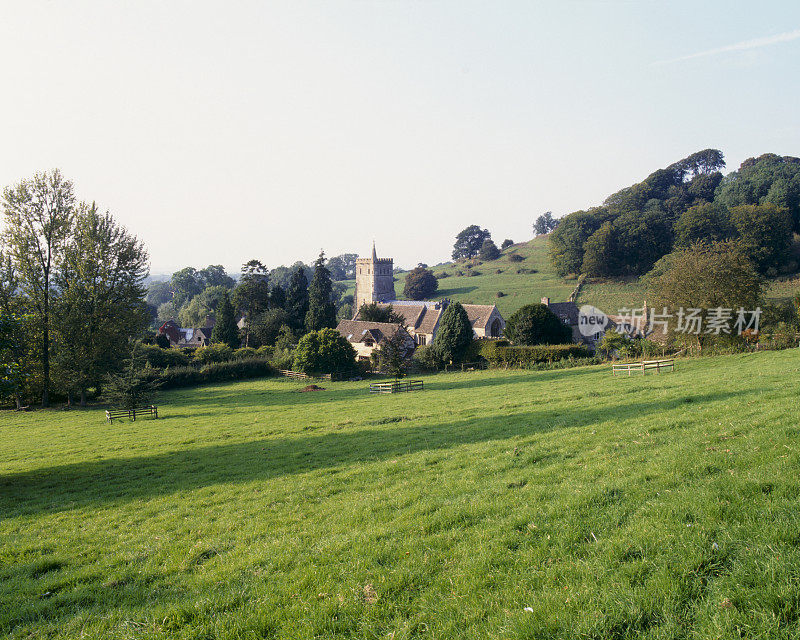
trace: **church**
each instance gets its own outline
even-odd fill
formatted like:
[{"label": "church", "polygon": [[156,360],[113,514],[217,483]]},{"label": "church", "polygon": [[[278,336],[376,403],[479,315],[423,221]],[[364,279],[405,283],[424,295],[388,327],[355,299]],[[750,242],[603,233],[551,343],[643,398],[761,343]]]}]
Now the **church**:
[{"label": "church", "polygon": [[[360,357],[368,356],[367,352],[379,347],[379,342],[371,338],[385,328],[381,323],[368,322],[360,319],[359,310],[364,304],[377,303],[381,305],[391,305],[395,313],[403,318],[403,326],[415,346],[430,344],[434,340],[442,313],[451,302],[447,299],[436,301],[405,301],[396,299],[392,258],[378,258],[373,242],[372,256],[365,258],[357,258],[356,263],[356,285],[354,299],[355,317],[349,321],[342,321],[336,329],[356,347]],[[462,304],[472,325],[474,339],[497,338],[502,337],[505,321],[495,305]],[[365,349],[364,342],[368,343],[369,349]]]}]

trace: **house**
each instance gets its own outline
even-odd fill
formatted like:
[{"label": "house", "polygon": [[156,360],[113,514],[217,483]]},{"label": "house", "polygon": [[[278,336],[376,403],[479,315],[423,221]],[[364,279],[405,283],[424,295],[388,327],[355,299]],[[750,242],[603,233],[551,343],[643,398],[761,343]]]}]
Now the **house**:
[{"label": "house", "polygon": [[198,328],[181,328],[175,321],[171,319],[164,323],[158,330],[158,335],[165,335],[169,340],[171,347],[180,348],[195,348],[209,345],[211,341],[211,336],[215,322],[212,318],[206,317],[205,326]]},{"label": "house", "polygon": [[557,303],[551,302],[549,297],[541,297],[541,304],[549,308],[559,319],[562,323],[570,328],[572,332],[572,341],[575,343],[584,343],[591,346],[603,336],[586,338],[579,329],[580,310],[574,302],[567,302]]},{"label": "house", "polygon": [[335,329],[355,348],[358,361],[368,361],[375,350],[379,348],[387,339],[392,339],[399,333],[404,339],[408,355],[413,353],[415,344],[413,339],[403,327],[398,324],[362,321],[358,320],[341,320]]}]

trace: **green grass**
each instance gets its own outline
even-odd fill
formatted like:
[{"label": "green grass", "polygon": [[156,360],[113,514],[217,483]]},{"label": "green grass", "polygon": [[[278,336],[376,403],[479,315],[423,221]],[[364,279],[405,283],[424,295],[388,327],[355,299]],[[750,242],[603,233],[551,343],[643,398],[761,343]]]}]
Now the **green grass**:
[{"label": "green grass", "polygon": [[102,410],[2,413],[0,425],[0,635],[13,638],[627,638],[794,638],[800,636],[800,447],[797,410],[800,387],[800,350],[678,361],[675,372],[657,376],[612,378],[606,366],[542,372],[500,371],[431,375],[421,393],[374,397],[364,392],[365,383],[322,383],[326,392],[296,393],[301,384],[282,380],[249,381],[162,394],[159,420],[105,425]]}]

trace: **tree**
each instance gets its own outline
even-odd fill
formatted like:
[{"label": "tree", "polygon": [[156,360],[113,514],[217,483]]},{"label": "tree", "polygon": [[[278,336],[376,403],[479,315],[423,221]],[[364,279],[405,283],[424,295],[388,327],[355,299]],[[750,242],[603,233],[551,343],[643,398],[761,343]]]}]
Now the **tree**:
[{"label": "tree", "polygon": [[349,373],[354,369],[356,352],[350,343],[334,329],[324,328],[317,331],[312,331],[303,336],[300,340],[294,354],[294,369],[310,374]]},{"label": "tree", "polygon": [[522,307],[508,318],[504,331],[505,336],[516,345],[563,344],[572,342],[572,332],[570,328],[562,323],[556,315],[544,304],[530,304]]},{"label": "tree", "polygon": [[392,305],[385,305],[374,302],[369,303],[364,303],[359,310],[358,318],[363,321],[372,322],[402,324],[404,323],[404,318],[395,312]]},{"label": "tree", "polygon": [[491,238],[488,238],[483,241],[479,254],[479,259],[486,261],[493,261],[500,257],[500,251]]},{"label": "tree", "polygon": [[197,275],[200,283],[203,289],[216,286],[223,287],[228,290],[233,288],[235,284],[235,280],[231,277],[227,275],[226,271],[222,265],[209,265],[204,269],[198,270]]},{"label": "tree", "polygon": [[413,300],[423,300],[428,299],[438,290],[438,281],[431,270],[418,266],[406,274],[405,283],[403,292],[406,298]]},{"label": "tree", "polygon": [[8,254],[18,271],[21,289],[29,299],[36,323],[40,329],[42,381],[42,406],[49,406],[50,378],[50,354],[52,321],[51,304],[54,271],[62,257],[63,248],[69,234],[75,211],[73,185],[57,169],[43,173],[38,173],[32,178],[4,190],[3,201],[5,225],[4,240]]},{"label": "tree", "polygon": [[250,324],[250,331],[257,344],[254,346],[263,345],[274,345],[280,334],[282,328],[289,325],[290,321],[288,313],[284,310],[279,308],[275,308],[270,310],[255,317]]},{"label": "tree", "polygon": [[266,311],[270,306],[269,271],[260,261],[253,259],[242,265],[242,275],[238,284],[233,291],[232,300],[236,310],[244,317],[253,317]]},{"label": "tree", "polygon": [[433,342],[433,346],[439,359],[444,362],[458,362],[463,358],[473,339],[473,330],[466,311],[459,302],[449,304],[442,314],[439,323],[439,327]]},{"label": "tree", "polygon": [[270,307],[275,308],[284,309],[286,306],[286,294],[283,288],[279,285],[275,285],[272,289],[270,295]]},{"label": "tree", "polygon": [[298,267],[291,279],[286,295],[286,310],[289,315],[292,328],[298,331],[303,331],[306,316],[309,306],[308,282],[303,267]]},{"label": "tree", "polygon": [[125,348],[129,339],[143,332],[151,320],[145,302],[144,280],[148,272],[148,253],[141,242],[116,222],[110,213],[100,213],[96,204],[81,203],[73,222],[72,232],[64,247],[62,260],[54,280],[61,294],[56,306],[58,321],[55,333],[57,340],[56,359],[62,379],[71,383],[66,390],[78,392],[84,405],[87,387],[92,386],[99,388],[105,375],[117,369],[126,356]]},{"label": "tree", "polygon": [[727,208],[721,205],[708,202],[705,202],[691,207],[684,212],[675,224],[675,246],[679,248],[686,248],[699,241],[715,242],[727,240],[733,237],[736,232]]},{"label": "tree", "polygon": [[618,352],[626,348],[630,339],[627,335],[618,332],[614,329],[610,328],[605,333],[598,345],[598,349],[610,357],[614,352]]},{"label": "tree", "polygon": [[166,281],[154,281],[149,284],[147,289],[146,300],[147,303],[153,305],[157,308],[161,305],[172,301],[172,291],[170,282]]},{"label": "tree", "polygon": [[[652,273],[648,275],[647,281],[654,307],[660,312],[666,307],[669,313],[676,314],[681,310],[699,309],[703,327],[707,326],[708,320],[714,309],[725,308],[735,311],[741,308],[750,311],[755,310],[761,302],[762,281],[754,266],[738,243],[730,241],[711,244],[697,243],[686,249],[682,249],[670,254],[657,263]],[[710,341],[715,339],[714,334],[688,334],[700,350]],[[676,330],[675,320],[671,329]]]},{"label": "tree", "polygon": [[413,345],[410,345],[411,340],[407,332],[403,328],[399,328],[394,334],[382,340],[378,349],[373,350],[371,357],[373,368],[392,376],[396,379],[404,377],[408,364],[408,358],[409,352],[413,351]]},{"label": "tree", "polygon": [[510,247],[514,244],[513,240],[509,239],[505,239],[502,243],[501,246],[501,250],[504,250]]},{"label": "tree", "polygon": [[534,234],[537,236],[547,234],[556,229],[559,223],[558,219],[554,218],[552,212],[548,211],[536,218],[533,226]]},{"label": "tree", "polygon": [[216,318],[218,309],[225,297],[229,295],[228,290],[222,286],[218,285],[208,287],[194,297],[178,311],[177,315],[182,327],[203,327],[207,325],[207,318]]},{"label": "tree", "polygon": [[589,238],[597,231],[605,220],[602,209],[598,208],[590,211],[581,211],[570,214],[563,219],[557,228],[553,230],[548,239],[550,257],[559,276],[563,276],[580,273],[584,257],[584,246]]},{"label": "tree", "polygon": [[791,215],[787,209],[769,203],[761,205],[744,205],[731,208],[731,219],[739,235],[739,243],[760,272],[774,277],[789,261],[793,239]]},{"label": "tree", "polygon": [[328,260],[327,266],[334,281],[339,281],[353,279],[355,278],[355,273],[357,254],[353,253],[347,253],[333,257]]},{"label": "tree", "polygon": [[203,290],[203,285],[200,276],[195,268],[191,267],[186,267],[172,274],[170,282],[173,294],[173,303],[176,309],[180,308]]},{"label": "tree", "polygon": [[21,389],[25,375],[24,366],[21,355],[22,353],[23,325],[18,317],[0,312],[0,399],[5,400],[12,397],[16,400],[17,409],[21,407]]},{"label": "tree", "polygon": [[475,225],[471,225],[463,230],[456,236],[456,240],[452,254],[454,260],[474,258],[477,255],[482,245],[484,240],[491,237],[490,232]]},{"label": "tree", "polygon": [[308,293],[308,309],[305,320],[306,330],[315,331],[325,328],[332,328],[336,326],[336,309],[332,299],[332,284],[330,273],[325,265],[324,252],[321,252],[315,263],[314,276],[309,286]]},{"label": "tree", "polygon": [[234,307],[231,302],[230,297],[226,291],[221,302],[211,337],[212,342],[225,344],[234,349],[240,346],[239,332],[236,322]]}]

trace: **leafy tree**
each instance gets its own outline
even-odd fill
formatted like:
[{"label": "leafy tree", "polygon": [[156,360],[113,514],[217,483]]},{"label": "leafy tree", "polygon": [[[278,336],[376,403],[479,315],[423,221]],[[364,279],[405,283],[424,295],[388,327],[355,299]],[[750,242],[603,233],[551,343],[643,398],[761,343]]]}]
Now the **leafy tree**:
[{"label": "leafy tree", "polygon": [[0,399],[5,400],[12,397],[16,400],[17,408],[21,408],[21,389],[25,375],[24,368],[21,358],[23,325],[18,317],[11,315],[7,315],[0,312]]},{"label": "leafy tree", "polygon": [[280,286],[284,291],[288,291],[292,278],[296,273],[298,269],[302,269],[306,278],[306,282],[310,282],[313,278],[313,267],[307,265],[301,261],[297,261],[293,265],[288,267],[282,265],[275,268],[270,272],[270,279],[273,286]]},{"label": "leafy tree", "polygon": [[228,289],[219,285],[206,288],[202,292],[195,296],[179,310],[177,316],[182,327],[203,327],[207,325],[207,318],[216,318],[218,309],[225,297],[229,296]]},{"label": "leafy tree", "polygon": [[291,325],[295,330],[302,331],[304,327],[306,315],[309,307],[308,281],[303,268],[299,267],[295,272],[291,279],[286,295],[286,310],[290,317]]},{"label": "leafy tree", "polygon": [[17,269],[21,290],[28,298],[41,341],[42,406],[49,406],[51,332],[52,328],[51,305],[54,272],[62,258],[64,246],[68,237],[75,212],[73,186],[57,169],[49,172],[38,173],[31,179],[23,181],[4,190],[3,199],[5,227],[3,238],[7,254]]},{"label": "leafy tree", "polygon": [[225,344],[234,349],[240,346],[239,331],[236,322],[235,311],[230,299],[230,297],[226,291],[220,304],[216,322],[212,331],[211,340],[216,343]]},{"label": "leafy tree", "polygon": [[[666,308],[675,315],[681,309],[700,309],[704,327],[712,309],[720,308],[754,310],[759,306],[761,299],[762,281],[754,266],[738,243],[729,241],[711,244],[697,243],[688,248],[679,250],[659,261],[647,279],[655,310]],[[688,335],[701,351],[705,344],[715,339],[711,334]]]},{"label": "leafy tree", "polygon": [[627,347],[630,337],[618,332],[614,329],[610,327],[605,333],[603,337],[598,344],[598,349],[602,352],[609,356],[615,352],[619,352]]},{"label": "leafy tree", "polygon": [[441,316],[437,333],[432,344],[438,358],[444,362],[459,362],[466,353],[473,339],[473,330],[466,311],[460,303],[456,302],[447,306]]},{"label": "leafy tree", "polygon": [[475,225],[471,225],[463,230],[456,236],[456,240],[452,254],[453,260],[468,259],[475,257],[479,252],[484,240],[491,237],[490,232]]},{"label": "leafy tree", "polygon": [[288,314],[285,310],[278,308],[270,310],[255,317],[250,326],[250,330],[258,346],[259,345],[274,345],[280,334],[282,329],[290,324],[290,319]]},{"label": "leafy tree", "polygon": [[242,276],[232,295],[232,301],[237,312],[247,318],[253,317],[266,311],[270,306],[269,271],[260,261],[253,259],[242,265]]},{"label": "leafy tree", "polygon": [[336,309],[332,299],[332,284],[330,273],[325,265],[324,252],[321,252],[315,263],[314,276],[309,286],[308,293],[309,305],[305,320],[306,330],[315,331],[325,328],[332,328],[336,326]]},{"label": "leafy tree", "polygon": [[502,243],[501,246],[501,250],[504,250],[510,247],[514,244],[513,240],[509,239],[505,239]]},{"label": "leafy tree", "polygon": [[85,404],[86,391],[89,386],[99,387],[105,375],[117,369],[125,358],[128,339],[142,333],[151,320],[144,300],[146,290],[143,283],[148,271],[148,254],[142,243],[116,222],[110,213],[101,214],[95,204],[89,205],[82,203],[73,222],[72,232],[64,247],[63,256],[55,281],[61,294],[56,307],[58,322],[55,334],[57,340],[56,359],[63,381],[70,381],[66,388],[81,394],[81,405]]},{"label": "leafy tree", "polygon": [[177,314],[175,306],[172,302],[168,302],[159,306],[157,312],[157,318],[160,323],[166,322],[171,319],[177,319]]},{"label": "leafy tree", "polygon": [[358,316],[361,321],[373,322],[403,324],[405,319],[395,312],[392,305],[385,305],[375,302],[362,304]]},{"label": "leafy tree", "polygon": [[587,241],[600,227],[605,220],[600,209],[588,211],[581,211],[570,214],[561,220],[560,224],[549,236],[549,250],[551,260],[559,276],[580,273],[584,257],[584,246]]},{"label": "leafy tree", "polygon": [[355,278],[355,273],[357,254],[353,253],[347,253],[333,257],[328,260],[327,266],[334,281],[339,281],[353,279]]},{"label": "leafy tree", "polygon": [[486,261],[493,261],[500,257],[500,251],[491,238],[488,238],[483,241],[479,254],[479,259]]},{"label": "leafy tree", "polygon": [[536,218],[533,227],[534,234],[537,236],[547,234],[555,230],[559,223],[559,220],[553,217],[552,212],[548,211]]},{"label": "leafy tree", "polygon": [[210,287],[214,287],[219,286],[229,290],[233,288],[235,284],[234,279],[228,275],[222,265],[210,265],[203,269],[197,272],[198,279],[203,289]]},{"label": "leafy tree", "polygon": [[404,290],[403,292],[406,297],[412,300],[424,300],[430,298],[438,290],[438,281],[432,271],[422,266],[418,266],[406,274]]},{"label": "leafy tree", "polygon": [[166,281],[156,281],[149,284],[147,288],[146,299],[146,303],[153,305],[157,308],[163,304],[172,301],[172,291],[170,282]]},{"label": "leafy tree", "polygon": [[373,350],[371,357],[373,368],[392,376],[396,379],[404,377],[408,366],[408,354],[413,351],[413,347],[409,344],[411,341],[409,335],[402,329],[396,332],[391,336],[381,341],[378,349]]},{"label": "leafy tree", "polygon": [[559,319],[546,305],[537,303],[524,306],[510,316],[506,323],[504,334],[516,345],[559,344],[572,343],[572,332],[570,328],[562,323]]},{"label": "leafy tree", "polygon": [[311,374],[336,373],[343,373],[350,372],[354,369],[356,352],[350,343],[334,329],[324,328],[319,330],[309,332],[301,338],[294,353],[294,369]]},{"label": "leafy tree", "polygon": [[769,203],[761,205],[743,205],[731,209],[731,219],[739,234],[739,243],[760,272],[774,277],[780,268],[789,261],[793,238],[791,215],[787,209]]},{"label": "leafy tree", "polygon": [[343,303],[337,310],[337,320],[348,320],[353,318],[353,312],[352,303]]},{"label": "leafy tree", "polygon": [[185,304],[202,291],[204,287],[200,276],[196,269],[192,267],[186,267],[172,274],[170,282],[173,294],[173,303],[176,309],[180,309]]},{"label": "leafy tree", "polygon": [[196,363],[205,364],[217,363],[230,361],[234,355],[234,351],[231,346],[223,342],[219,342],[198,348],[194,353],[193,359]]},{"label": "leafy tree", "polygon": [[699,241],[715,242],[727,240],[733,237],[736,231],[731,221],[730,214],[727,209],[722,205],[706,202],[694,206],[686,210],[677,221],[674,228],[675,234],[675,246],[679,248],[686,248]]},{"label": "leafy tree", "polygon": [[27,299],[21,294],[19,281],[14,263],[4,252],[0,250],[0,345],[0,376],[2,380],[0,384],[7,395],[11,395],[15,400],[17,408],[21,408],[26,381],[30,381],[36,353],[32,347],[38,338],[31,314],[27,313]]},{"label": "leafy tree", "polygon": [[788,156],[782,157],[775,154],[765,154],[757,158],[749,158],[742,163],[738,170],[725,177],[718,188],[716,201],[730,208],[741,205],[752,205],[771,204],[787,209],[792,217],[794,231],[800,234],[800,158]]}]

